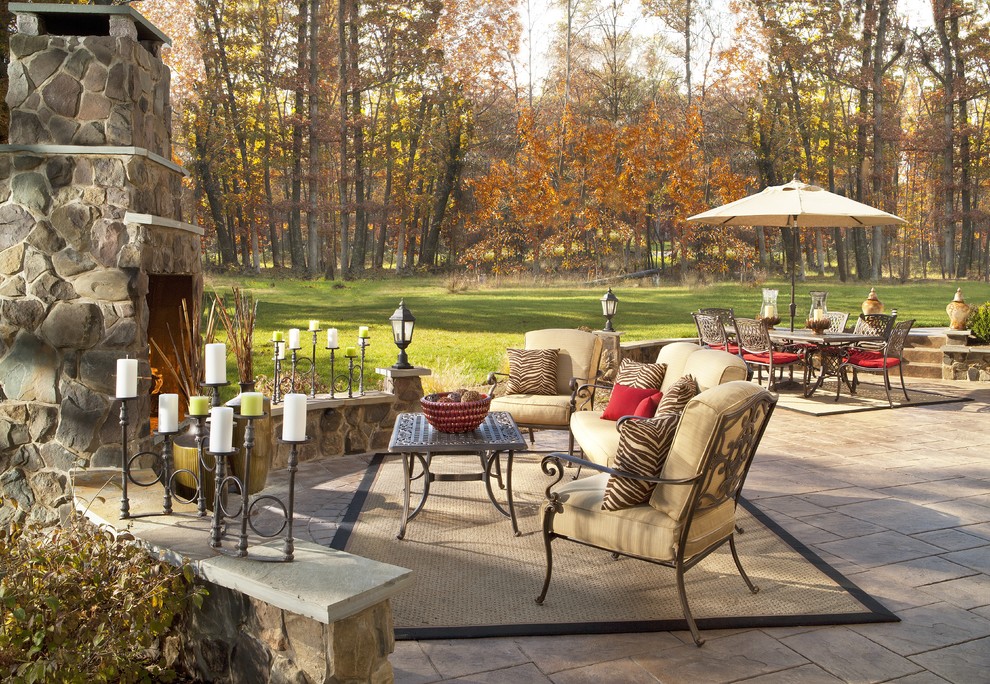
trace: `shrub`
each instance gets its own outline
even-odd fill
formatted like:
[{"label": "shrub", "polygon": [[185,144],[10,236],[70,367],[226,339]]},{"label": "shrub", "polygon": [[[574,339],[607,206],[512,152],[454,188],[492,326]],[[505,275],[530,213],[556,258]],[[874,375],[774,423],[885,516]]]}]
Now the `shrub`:
[{"label": "shrub", "polygon": [[979,341],[984,344],[990,344],[990,302],[986,302],[973,310],[970,315],[968,322],[972,335]]},{"label": "shrub", "polygon": [[[191,567],[178,568],[150,557],[146,551],[135,544],[114,540],[80,516],[74,516],[61,527],[51,528],[15,523],[0,531],[0,677],[13,682],[112,682],[173,681],[177,674],[163,667],[160,646],[175,617],[188,603],[201,606],[205,591],[193,585]],[[17,505],[0,499],[0,506]]]}]

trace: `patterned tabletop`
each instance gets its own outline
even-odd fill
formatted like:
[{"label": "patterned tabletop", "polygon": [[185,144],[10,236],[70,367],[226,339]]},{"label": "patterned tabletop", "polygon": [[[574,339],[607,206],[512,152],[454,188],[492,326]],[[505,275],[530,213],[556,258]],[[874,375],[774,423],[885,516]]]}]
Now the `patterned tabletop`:
[{"label": "patterned tabletop", "polygon": [[427,452],[434,453],[488,450],[497,451],[523,450],[526,446],[526,441],[509,413],[502,411],[494,411],[489,413],[482,424],[472,432],[462,433],[445,433],[435,430],[426,420],[423,413],[402,413],[397,417],[389,445],[389,453]]}]

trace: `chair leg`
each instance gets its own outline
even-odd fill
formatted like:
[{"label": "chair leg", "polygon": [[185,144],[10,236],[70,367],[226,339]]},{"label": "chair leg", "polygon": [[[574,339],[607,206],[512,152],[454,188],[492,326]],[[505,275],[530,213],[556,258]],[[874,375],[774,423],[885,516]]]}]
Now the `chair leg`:
[{"label": "chair leg", "polygon": [[729,538],[730,549],[735,563],[738,570],[751,592],[755,594],[759,592],[759,586],[754,585],[743,568],[739,557],[737,551],[735,543],[734,535]]},{"label": "chair leg", "polygon": [[529,428],[528,430],[531,444],[535,444],[535,437],[533,428]]},{"label": "chair leg", "polygon": [[891,385],[890,385],[888,368],[885,366],[883,370],[883,377],[886,395],[890,409],[894,407],[893,406],[891,395]]},{"label": "chair leg", "polygon": [[904,381],[903,370],[903,364],[898,364],[901,385],[906,401],[910,402],[910,399],[908,395]]},{"label": "chair leg", "polygon": [[687,622],[694,641],[698,647],[702,646],[705,640],[701,638],[699,631],[690,610],[686,594],[684,580],[684,569],[682,563],[679,561],[676,568],[676,575],[679,597],[683,613]]},{"label": "chair leg", "polygon": [[538,605],[543,605],[546,596],[549,588],[552,571],[552,537],[550,531],[552,524],[552,518],[556,514],[550,503],[544,512],[543,529],[543,536],[547,561],[545,577],[543,585],[540,594],[535,600]]}]

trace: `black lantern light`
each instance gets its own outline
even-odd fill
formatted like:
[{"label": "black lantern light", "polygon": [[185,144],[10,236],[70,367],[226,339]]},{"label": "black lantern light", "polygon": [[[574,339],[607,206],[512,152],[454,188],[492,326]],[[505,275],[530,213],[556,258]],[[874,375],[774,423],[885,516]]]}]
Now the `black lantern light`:
[{"label": "black lantern light", "polygon": [[607,293],[601,297],[602,312],[606,320],[606,324],[604,330],[610,332],[614,332],[612,320],[616,312],[618,299],[613,293],[609,286]]},{"label": "black lantern light", "polygon": [[392,328],[394,343],[400,349],[396,363],[391,367],[397,369],[410,369],[414,367],[408,362],[406,350],[412,340],[415,323],[415,318],[404,304],[402,299],[399,306],[390,318]]}]

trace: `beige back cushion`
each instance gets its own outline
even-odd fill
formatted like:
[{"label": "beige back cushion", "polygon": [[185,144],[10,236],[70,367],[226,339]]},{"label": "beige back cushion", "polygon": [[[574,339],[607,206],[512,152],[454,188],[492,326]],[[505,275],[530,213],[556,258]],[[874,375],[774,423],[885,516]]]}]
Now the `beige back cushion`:
[{"label": "beige back cushion", "polygon": [[661,348],[655,363],[668,365],[661,391],[665,391],[675,382],[684,375],[683,371],[689,356],[695,352],[702,349],[699,345],[687,342],[675,342]]},{"label": "beige back cushion", "polygon": [[[733,381],[710,389],[699,394],[690,401],[685,409],[661,475],[665,479],[681,479],[697,475],[705,453],[712,440],[718,418],[724,413],[733,411],[756,394],[766,392],[759,385],[745,381]],[[677,520],[683,515],[688,503],[692,487],[688,485],[668,485],[660,484],[656,488],[649,502],[653,507]],[[734,429],[742,430],[742,423],[738,423]]]},{"label": "beige back cushion", "polygon": [[688,357],[682,371],[683,375],[692,375],[697,381],[701,391],[732,381],[746,380],[747,370],[745,362],[738,356],[721,350],[701,349],[696,351]]},{"label": "beige back cushion", "polygon": [[596,349],[597,336],[592,333],[575,329],[543,329],[525,333],[525,349],[559,349],[557,369],[557,389],[559,394],[571,394],[569,384],[572,377],[577,377],[581,383],[590,382],[590,377],[597,369],[598,359],[592,357]]}]

